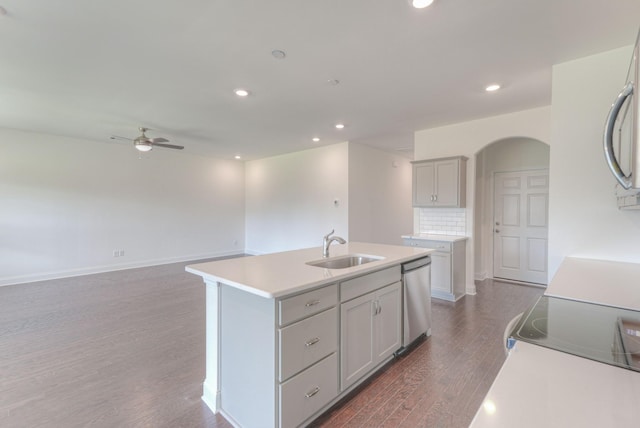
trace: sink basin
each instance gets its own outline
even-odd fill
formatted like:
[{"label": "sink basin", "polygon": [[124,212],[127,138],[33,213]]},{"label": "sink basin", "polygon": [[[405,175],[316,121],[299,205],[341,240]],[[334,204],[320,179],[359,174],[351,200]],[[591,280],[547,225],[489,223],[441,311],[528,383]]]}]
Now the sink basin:
[{"label": "sink basin", "polygon": [[308,262],[306,264],[317,267],[331,269],[342,269],[361,265],[383,259],[383,257],[367,255],[352,254],[350,255],[341,256],[319,260]]}]

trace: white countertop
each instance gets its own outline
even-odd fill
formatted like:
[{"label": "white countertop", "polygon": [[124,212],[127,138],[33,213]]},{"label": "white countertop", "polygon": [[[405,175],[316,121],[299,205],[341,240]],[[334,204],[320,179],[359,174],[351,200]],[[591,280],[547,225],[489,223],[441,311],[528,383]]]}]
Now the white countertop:
[{"label": "white countertop", "polygon": [[349,277],[395,265],[427,255],[434,251],[430,249],[402,246],[352,242],[343,245],[335,244],[330,247],[330,258],[352,254],[384,257],[384,259],[345,269],[327,269],[308,265],[305,263],[322,259],[322,248],[318,247],[263,255],[228,259],[191,265],[186,266],[186,271],[202,276],[204,280],[223,283],[266,298],[276,298],[299,292]]},{"label": "white countertop", "polygon": [[471,424],[472,428],[513,427],[523,428],[556,427],[636,427],[640,425],[640,373],[601,363],[524,342],[517,342],[495,380],[489,392]]},{"label": "white countertop", "polygon": [[[518,342],[511,351],[471,424],[472,428],[517,427],[527,428],[542,427],[623,427],[640,426],[640,373],[524,342]],[[565,259],[547,288],[545,295],[636,310],[640,310],[640,265],[636,264],[569,257]]]},{"label": "white countertop", "polygon": [[570,299],[635,310],[640,310],[640,264],[568,257],[562,263],[546,290],[545,295]]},{"label": "white countertop", "polygon": [[467,236],[452,235],[430,234],[419,233],[419,234],[404,235],[400,236],[404,239],[432,240],[436,241],[449,242],[455,242],[469,239]]}]

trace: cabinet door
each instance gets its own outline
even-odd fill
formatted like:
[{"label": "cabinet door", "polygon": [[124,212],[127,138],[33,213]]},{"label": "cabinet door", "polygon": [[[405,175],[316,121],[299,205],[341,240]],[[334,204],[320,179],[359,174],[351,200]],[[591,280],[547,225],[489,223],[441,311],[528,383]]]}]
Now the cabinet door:
[{"label": "cabinet door", "polygon": [[422,163],[413,165],[413,206],[432,206],[435,186],[434,175],[435,171],[434,167],[434,163]]},{"label": "cabinet door", "polygon": [[451,253],[435,252],[431,254],[432,265],[431,268],[431,284],[432,290],[439,290],[447,293],[451,293]]},{"label": "cabinet door", "polygon": [[435,163],[435,182],[434,189],[435,199],[433,204],[436,206],[449,206],[454,207],[459,205],[458,198],[459,184],[458,159],[441,161]]},{"label": "cabinet door", "polygon": [[376,340],[375,346],[376,362],[381,362],[385,359],[390,356],[401,347],[401,326],[402,316],[401,283],[399,282],[388,286],[378,291],[376,299],[377,312],[374,316],[375,320]]},{"label": "cabinet door", "polygon": [[373,305],[375,297],[375,291],[341,304],[341,391],[347,388],[375,366],[375,356],[373,351],[374,339],[374,328]]}]

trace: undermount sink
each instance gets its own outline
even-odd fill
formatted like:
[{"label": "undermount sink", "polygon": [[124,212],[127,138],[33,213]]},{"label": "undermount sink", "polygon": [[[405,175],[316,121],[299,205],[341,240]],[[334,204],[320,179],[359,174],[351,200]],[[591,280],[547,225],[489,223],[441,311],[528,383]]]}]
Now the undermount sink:
[{"label": "undermount sink", "polygon": [[352,255],[341,256],[319,260],[308,262],[306,264],[317,267],[331,269],[342,269],[357,266],[384,259],[383,257],[367,255],[350,254]]}]

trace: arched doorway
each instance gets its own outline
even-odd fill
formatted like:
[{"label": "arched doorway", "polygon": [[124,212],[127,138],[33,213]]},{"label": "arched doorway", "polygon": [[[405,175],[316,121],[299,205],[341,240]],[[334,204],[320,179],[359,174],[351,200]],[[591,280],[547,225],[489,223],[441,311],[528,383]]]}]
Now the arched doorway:
[{"label": "arched doorway", "polygon": [[477,281],[493,277],[547,285],[547,266],[546,221],[548,217],[548,190],[549,146],[539,140],[523,137],[512,137],[499,140],[489,144],[476,153],[474,219],[474,276]]}]

